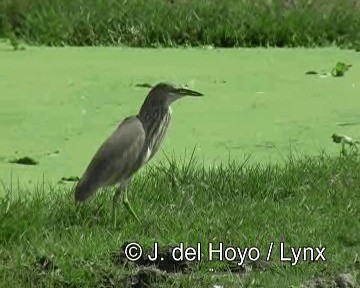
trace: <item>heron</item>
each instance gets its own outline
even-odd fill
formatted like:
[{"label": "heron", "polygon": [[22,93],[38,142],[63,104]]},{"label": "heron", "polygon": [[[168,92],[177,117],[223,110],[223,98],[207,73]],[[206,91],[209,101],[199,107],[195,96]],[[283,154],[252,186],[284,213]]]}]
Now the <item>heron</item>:
[{"label": "heron", "polygon": [[117,221],[117,208],[119,200],[123,195],[123,202],[125,207],[140,224],[141,222],[139,218],[130,205],[127,194],[127,188],[131,180],[136,172],[153,158],[158,151],[168,128],[171,117],[171,109],[170,105],[175,101],[186,96],[203,96],[203,94],[186,88],[177,88],[172,84],[160,82],[150,90],[143,103],[137,115],[126,117],[98,149],[75,188],[75,200],[77,203],[86,201],[90,197],[101,187],[117,186],[113,199],[112,208],[112,220],[115,228]]}]

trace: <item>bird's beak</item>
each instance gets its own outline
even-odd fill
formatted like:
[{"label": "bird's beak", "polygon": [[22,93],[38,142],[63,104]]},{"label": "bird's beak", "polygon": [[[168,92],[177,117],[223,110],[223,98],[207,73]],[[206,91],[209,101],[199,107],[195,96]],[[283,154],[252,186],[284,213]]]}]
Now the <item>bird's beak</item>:
[{"label": "bird's beak", "polygon": [[177,88],[176,91],[176,93],[182,96],[204,96],[204,94],[189,89],[183,88]]}]

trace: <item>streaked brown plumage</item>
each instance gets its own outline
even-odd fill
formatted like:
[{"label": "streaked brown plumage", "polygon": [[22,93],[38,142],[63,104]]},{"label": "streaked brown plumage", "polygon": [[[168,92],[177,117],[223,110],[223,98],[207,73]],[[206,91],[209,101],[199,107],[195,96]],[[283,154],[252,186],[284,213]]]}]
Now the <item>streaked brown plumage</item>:
[{"label": "streaked brown plumage", "polygon": [[127,117],[123,121],[112,134],[100,147],[91,161],[82,177],[75,188],[75,200],[82,202],[86,200],[100,188],[120,184],[113,198],[113,215],[115,223],[116,221],[116,212],[115,207],[122,192],[125,191],[124,196],[124,204],[138,221],[138,218],[131,208],[127,199],[126,188],[129,182],[135,173],[156,154],[167,130],[171,117],[171,112],[170,107],[171,103],[184,96],[202,96],[203,94],[188,89],[178,88],[166,83],[159,83],[150,90],[139,112],[136,116]]}]

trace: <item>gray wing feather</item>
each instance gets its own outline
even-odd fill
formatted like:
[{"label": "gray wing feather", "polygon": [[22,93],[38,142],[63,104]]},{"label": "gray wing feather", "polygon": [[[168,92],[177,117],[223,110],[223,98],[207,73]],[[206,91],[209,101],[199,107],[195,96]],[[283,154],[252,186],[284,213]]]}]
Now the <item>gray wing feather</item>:
[{"label": "gray wing feather", "polygon": [[131,176],[141,165],[141,155],[145,141],[145,132],[140,121],[136,116],[132,116],[125,119],[105,142],[100,147],[91,161],[84,174],[77,186],[75,192],[75,199],[78,201],[84,201],[94,193],[99,188],[104,186],[113,185]]}]

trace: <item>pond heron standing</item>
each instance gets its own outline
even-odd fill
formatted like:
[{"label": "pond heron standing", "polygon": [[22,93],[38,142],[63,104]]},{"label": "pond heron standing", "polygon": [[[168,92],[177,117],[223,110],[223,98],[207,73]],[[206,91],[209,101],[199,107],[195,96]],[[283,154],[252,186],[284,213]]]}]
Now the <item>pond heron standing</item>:
[{"label": "pond heron standing", "polygon": [[136,116],[126,117],[112,134],[100,147],[90,162],[84,174],[78,183],[75,189],[75,201],[82,202],[86,200],[100,188],[119,184],[113,198],[112,217],[115,227],[117,220],[117,206],[121,195],[123,192],[123,202],[125,206],[140,224],[140,220],[131,207],[127,197],[127,187],[131,179],[136,172],[155,155],[158,150],[163,139],[169,124],[171,116],[170,104],[185,96],[204,96],[201,93],[191,90],[183,88],[176,88],[172,85],[164,83],[159,83],[150,90],[139,112]]}]

